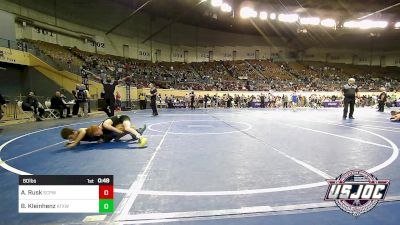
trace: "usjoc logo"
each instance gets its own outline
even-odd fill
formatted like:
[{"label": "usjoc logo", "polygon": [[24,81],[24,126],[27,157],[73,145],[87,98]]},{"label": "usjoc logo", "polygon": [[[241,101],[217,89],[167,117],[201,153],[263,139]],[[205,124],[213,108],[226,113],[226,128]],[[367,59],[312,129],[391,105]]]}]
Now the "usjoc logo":
[{"label": "usjoc logo", "polygon": [[342,210],[355,216],[358,216],[371,210],[377,205],[379,201],[384,201],[390,182],[389,180],[378,180],[374,175],[362,170],[352,170],[340,175],[337,179],[327,180],[329,186],[325,198],[326,201],[335,201],[336,205]]}]

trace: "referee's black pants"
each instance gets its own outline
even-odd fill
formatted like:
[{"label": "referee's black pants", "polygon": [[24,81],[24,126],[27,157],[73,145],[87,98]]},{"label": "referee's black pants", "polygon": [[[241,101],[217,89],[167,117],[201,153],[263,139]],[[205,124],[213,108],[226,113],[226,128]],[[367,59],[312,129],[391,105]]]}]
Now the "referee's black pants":
[{"label": "referee's black pants", "polygon": [[344,118],[348,117],[347,116],[349,106],[350,106],[349,117],[349,118],[353,117],[355,102],[355,98],[346,98],[345,96],[344,101],[343,119]]},{"label": "referee's black pants", "polygon": [[115,98],[113,97],[109,97],[105,99],[106,104],[105,107],[104,111],[105,111],[108,117],[110,117],[114,116],[115,106]]},{"label": "referee's black pants", "polygon": [[153,113],[153,116],[157,116],[158,115],[156,103],[156,99],[151,99],[151,101],[150,105],[152,109]]},{"label": "referee's black pants", "polygon": [[383,101],[379,101],[378,104],[378,111],[383,112],[384,112],[384,110],[385,102]]}]

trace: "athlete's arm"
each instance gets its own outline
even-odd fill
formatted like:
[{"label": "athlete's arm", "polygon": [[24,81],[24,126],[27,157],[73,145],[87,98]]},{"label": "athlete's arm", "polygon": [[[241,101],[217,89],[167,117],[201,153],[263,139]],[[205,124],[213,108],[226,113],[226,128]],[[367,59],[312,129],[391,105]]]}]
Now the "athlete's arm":
[{"label": "athlete's arm", "polygon": [[86,128],[80,128],[78,131],[78,135],[76,139],[72,142],[67,144],[66,147],[68,148],[72,148],[76,147],[85,136],[86,134]]},{"label": "athlete's arm", "polygon": [[126,131],[134,135],[138,138],[142,137],[141,136],[135,129],[131,127],[131,125],[130,121],[126,120],[128,121],[124,121],[123,124],[125,131]]}]

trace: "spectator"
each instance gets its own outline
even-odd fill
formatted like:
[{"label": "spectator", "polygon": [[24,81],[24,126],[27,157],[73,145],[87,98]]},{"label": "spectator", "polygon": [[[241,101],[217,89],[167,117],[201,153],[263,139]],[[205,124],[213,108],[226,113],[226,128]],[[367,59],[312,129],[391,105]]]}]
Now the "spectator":
[{"label": "spectator", "polygon": [[101,70],[100,74],[100,78],[102,83],[106,83],[107,81],[107,75],[104,70]]},{"label": "spectator", "polygon": [[2,111],[2,107],[6,107],[6,101],[4,97],[3,97],[1,93],[0,94],[0,120],[1,120],[4,114],[3,109]]},{"label": "spectator", "polygon": [[72,92],[71,92],[73,96],[75,103],[73,107],[72,114],[73,115],[78,115],[79,108],[79,104],[77,98],[77,94],[76,90],[72,90]]},{"label": "spectator", "polygon": [[193,91],[190,93],[190,109],[193,110],[195,109],[195,97],[196,97]]},{"label": "spectator", "polygon": [[140,102],[139,102],[140,104],[140,108],[141,110],[146,109],[146,100],[145,95],[144,93],[140,93],[139,98]]},{"label": "spectator", "polygon": [[25,111],[33,111],[34,113],[34,115],[37,121],[41,121],[43,120],[42,117],[44,113],[45,112],[43,108],[34,94],[35,93],[31,91],[27,97],[25,99],[22,105],[22,109]]},{"label": "spectator", "polygon": [[64,102],[59,91],[57,91],[53,97],[51,99],[51,108],[59,111],[60,118],[67,118],[63,115],[65,108],[67,111],[67,117],[71,117],[70,113],[70,109]]},{"label": "spectator", "polygon": [[209,94],[205,95],[204,96],[204,101],[203,99],[204,103],[204,107],[207,108],[207,104],[210,98]]},{"label": "spectator", "polygon": [[121,96],[119,92],[117,90],[116,95],[116,109],[117,111],[121,111],[122,102],[121,101]]},{"label": "spectator", "polygon": [[83,113],[84,117],[88,117],[88,109],[89,93],[86,89],[84,85],[80,84],[77,84],[77,95],[76,93],[77,99],[77,103],[78,101],[79,107],[78,116],[81,117]]},{"label": "spectator", "polygon": [[89,83],[88,73],[85,66],[81,66],[80,68],[81,72],[82,82],[84,85],[88,85]]}]

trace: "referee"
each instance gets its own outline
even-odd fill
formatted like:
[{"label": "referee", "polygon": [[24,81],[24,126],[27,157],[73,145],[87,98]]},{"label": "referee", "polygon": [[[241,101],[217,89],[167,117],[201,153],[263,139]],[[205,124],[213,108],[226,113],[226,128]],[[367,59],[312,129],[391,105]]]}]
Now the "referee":
[{"label": "referee", "polygon": [[355,102],[356,95],[358,95],[358,88],[355,84],[355,80],[354,78],[350,78],[347,85],[346,83],[343,87],[342,91],[344,98],[344,102],[343,119],[345,119],[347,118],[348,108],[350,104],[349,120],[350,119],[354,119],[353,115]]},{"label": "referee", "polygon": [[114,95],[115,89],[119,82],[120,81],[116,80],[112,81],[111,78],[107,78],[105,82],[101,83],[103,84],[104,94],[104,99],[106,103],[104,110],[106,113],[108,117],[110,117],[114,116],[115,106],[115,99]]},{"label": "referee", "polygon": [[150,87],[151,102],[150,105],[152,109],[153,113],[153,116],[158,116],[156,101],[157,97],[157,90],[154,85],[155,84],[150,83],[149,87]]}]

